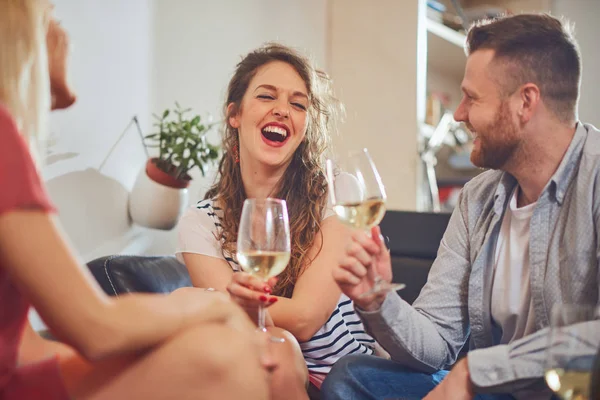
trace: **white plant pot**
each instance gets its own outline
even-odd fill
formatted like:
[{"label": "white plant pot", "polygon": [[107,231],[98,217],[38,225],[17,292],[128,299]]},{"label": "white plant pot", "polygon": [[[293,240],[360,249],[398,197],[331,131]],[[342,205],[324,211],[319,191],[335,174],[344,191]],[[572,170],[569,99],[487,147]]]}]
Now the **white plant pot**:
[{"label": "white plant pot", "polygon": [[129,197],[129,213],[133,222],[141,226],[154,229],[169,230],[173,229],[187,206],[188,202],[188,188],[179,189],[169,187],[158,183],[149,178],[144,167],[140,172],[137,178]]}]

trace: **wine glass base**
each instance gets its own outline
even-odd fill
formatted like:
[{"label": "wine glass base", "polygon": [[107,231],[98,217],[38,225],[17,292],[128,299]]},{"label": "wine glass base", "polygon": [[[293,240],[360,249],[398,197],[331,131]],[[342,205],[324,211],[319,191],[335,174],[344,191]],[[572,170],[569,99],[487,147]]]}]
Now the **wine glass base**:
[{"label": "wine glass base", "polygon": [[285,343],[286,340],[283,338],[278,337],[271,335],[265,327],[259,327],[255,330],[258,332],[261,332],[267,334],[268,336],[268,340],[273,343]]},{"label": "wine glass base", "polygon": [[384,282],[386,283],[381,283],[377,284],[370,290],[366,292],[359,295],[358,298],[363,298],[367,296],[382,294],[392,291],[396,291],[404,289],[406,286],[406,284],[400,283],[391,283]]}]

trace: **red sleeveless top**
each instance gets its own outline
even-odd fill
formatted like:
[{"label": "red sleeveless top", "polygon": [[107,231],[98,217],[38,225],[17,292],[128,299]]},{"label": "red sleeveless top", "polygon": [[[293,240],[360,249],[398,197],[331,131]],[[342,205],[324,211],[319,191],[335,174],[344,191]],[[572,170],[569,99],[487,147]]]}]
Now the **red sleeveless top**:
[{"label": "red sleeveless top", "polygon": [[[44,398],[59,398],[64,393],[64,389],[57,395],[56,388],[60,388],[59,376],[57,372],[56,359],[25,366],[17,366],[17,359],[20,341],[27,318],[30,304],[18,288],[14,286],[0,260],[0,400],[18,398],[25,400],[44,394]],[[54,208],[47,195],[25,140],[19,133],[14,120],[4,106],[0,103],[0,217],[9,212],[22,209],[36,209],[54,213]]]}]

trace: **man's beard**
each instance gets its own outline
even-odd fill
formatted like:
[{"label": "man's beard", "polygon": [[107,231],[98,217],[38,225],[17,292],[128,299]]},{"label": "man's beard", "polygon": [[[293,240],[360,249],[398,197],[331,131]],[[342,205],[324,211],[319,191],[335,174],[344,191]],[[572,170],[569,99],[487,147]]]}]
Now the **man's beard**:
[{"label": "man's beard", "polygon": [[471,152],[470,160],[476,167],[495,169],[501,169],[511,158],[520,144],[520,140],[517,133],[517,129],[512,122],[508,103],[503,101],[496,114],[496,119],[482,130],[477,132],[477,136],[479,144],[479,149]]}]

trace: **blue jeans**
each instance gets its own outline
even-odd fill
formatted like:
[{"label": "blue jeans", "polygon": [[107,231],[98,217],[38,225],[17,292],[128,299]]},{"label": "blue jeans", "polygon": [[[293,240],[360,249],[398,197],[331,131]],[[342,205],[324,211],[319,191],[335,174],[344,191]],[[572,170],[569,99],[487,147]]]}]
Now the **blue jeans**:
[{"label": "blue jeans", "polygon": [[[321,388],[321,395],[323,400],[379,400],[387,399],[420,400],[436,387],[448,373],[448,371],[441,371],[431,374],[423,373],[412,370],[392,361],[369,355],[350,355],[344,357],[337,362],[326,378]],[[508,400],[514,398],[509,395],[476,395],[475,400]]]}]

